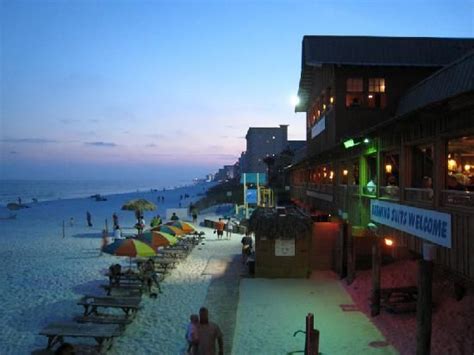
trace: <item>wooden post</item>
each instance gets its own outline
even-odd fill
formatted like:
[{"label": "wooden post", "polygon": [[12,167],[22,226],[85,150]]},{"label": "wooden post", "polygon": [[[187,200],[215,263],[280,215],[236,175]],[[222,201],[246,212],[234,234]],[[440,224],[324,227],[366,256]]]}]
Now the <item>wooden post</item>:
[{"label": "wooden post", "polygon": [[371,310],[371,316],[375,316],[380,313],[381,283],[381,252],[380,241],[378,237],[375,237],[372,247],[372,285]]},{"label": "wooden post", "polygon": [[319,355],[319,331],[316,329],[314,329],[314,316],[312,313],[308,313],[306,317],[306,328],[305,351],[305,355]]},{"label": "wooden post", "polygon": [[432,318],[432,282],[433,262],[430,260],[425,260],[423,259],[418,261],[418,287],[417,310],[417,315],[416,319],[417,323],[416,329],[416,341],[417,339],[416,352],[417,355],[429,355],[431,350],[431,340]]},{"label": "wooden post", "polygon": [[346,231],[347,235],[347,276],[346,281],[348,285],[352,284],[355,278],[355,260],[356,256],[355,251],[355,242],[352,235],[352,227],[350,223],[346,221],[344,224],[344,227]]},{"label": "wooden post", "polygon": [[62,224],[62,237],[64,240],[65,236],[65,222],[63,219]]}]

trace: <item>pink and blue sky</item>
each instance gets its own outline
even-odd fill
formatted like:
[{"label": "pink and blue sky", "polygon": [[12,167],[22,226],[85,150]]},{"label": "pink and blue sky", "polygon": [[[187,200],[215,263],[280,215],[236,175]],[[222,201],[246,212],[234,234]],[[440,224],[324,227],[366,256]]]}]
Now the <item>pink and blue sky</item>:
[{"label": "pink and blue sky", "polygon": [[249,126],[276,126],[289,123],[289,139],[304,139],[304,116],[293,112],[289,99],[297,91],[300,71],[302,36],[308,34],[407,36],[473,37],[474,6],[472,0],[391,0],[383,1],[349,0],[331,1],[267,0],[244,1],[232,0],[96,1],[92,0],[72,1],[16,1],[2,0],[0,15],[1,36],[0,115],[1,178],[116,178],[157,177],[164,172],[190,178],[214,171],[225,164],[233,164],[245,147],[245,135]]}]

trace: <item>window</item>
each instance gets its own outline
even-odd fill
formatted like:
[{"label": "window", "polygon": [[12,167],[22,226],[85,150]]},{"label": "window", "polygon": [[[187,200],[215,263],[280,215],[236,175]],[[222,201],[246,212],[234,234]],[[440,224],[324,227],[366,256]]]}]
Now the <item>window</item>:
[{"label": "window", "polygon": [[369,108],[385,108],[386,104],[385,87],[385,78],[369,78],[369,85],[367,99],[367,104]]},{"label": "window", "polygon": [[459,137],[461,138],[450,139],[447,144],[446,184],[445,190],[441,192],[442,200],[445,205],[450,205],[474,208],[474,136]]},{"label": "window", "polygon": [[468,136],[465,137],[448,140],[447,172],[446,187],[448,189],[455,190],[474,191],[474,136]]},{"label": "window", "polygon": [[348,78],[346,82],[346,107],[360,107],[363,102],[363,91],[364,93],[363,84],[363,78]]},{"label": "window", "polygon": [[399,153],[385,153],[383,159],[382,173],[381,178],[380,195],[386,198],[399,199]]},{"label": "window", "polygon": [[366,161],[367,182],[365,186],[363,186],[363,193],[369,195],[376,195],[377,181],[377,158],[375,154],[373,155],[367,156],[365,157]]},{"label": "window", "polygon": [[433,199],[433,144],[425,144],[421,145],[413,146],[411,150],[411,187],[405,189],[405,198],[410,201],[419,202],[431,202]]}]

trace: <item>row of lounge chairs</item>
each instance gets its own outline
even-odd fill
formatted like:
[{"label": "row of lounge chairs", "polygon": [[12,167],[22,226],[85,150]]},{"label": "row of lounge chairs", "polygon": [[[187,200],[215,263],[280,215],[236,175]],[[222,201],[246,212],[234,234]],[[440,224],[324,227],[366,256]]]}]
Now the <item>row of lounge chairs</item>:
[{"label": "row of lounge chairs", "polygon": [[[64,343],[64,337],[75,338],[94,338],[98,346],[77,345],[74,347],[85,349],[84,353],[90,354],[97,353],[105,353],[112,345],[114,338],[122,335],[128,325],[131,324],[140,307],[142,294],[148,292],[151,297],[157,297],[156,293],[151,293],[150,275],[144,275],[141,265],[149,259],[136,258],[137,269],[131,269],[121,272],[122,266],[112,265],[105,274],[109,281],[99,286],[105,290],[106,295],[85,295],[78,300],[77,304],[84,308],[83,314],[77,316],[70,322],[54,322],[42,329],[39,334],[48,337],[47,352]],[[157,256],[152,257],[155,268],[156,283],[163,281],[168,273],[182,260],[187,257],[194,247],[204,238],[202,234],[184,238],[179,244],[158,251]],[[115,310],[114,314],[106,311],[107,310]],[[76,349],[75,354],[82,353]]]}]

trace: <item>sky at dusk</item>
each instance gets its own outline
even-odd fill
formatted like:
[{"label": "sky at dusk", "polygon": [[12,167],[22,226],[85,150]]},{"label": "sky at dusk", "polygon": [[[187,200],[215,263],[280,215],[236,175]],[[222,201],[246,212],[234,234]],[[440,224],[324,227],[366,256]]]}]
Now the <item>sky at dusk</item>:
[{"label": "sky at dusk", "polygon": [[474,1],[416,1],[366,1],[362,0],[316,1],[283,0],[279,1],[208,1],[204,0],[128,1],[113,0],[105,1],[3,1],[0,10],[1,41],[0,62],[0,136],[1,178],[109,178],[158,177],[164,172],[190,178],[215,171],[224,164],[233,164],[245,148],[245,135],[249,126],[259,127],[289,124],[289,139],[305,139],[305,115],[294,113],[289,97],[297,92],[301,65],[301,42],[304,35],[353,35],[474,37]]}]

